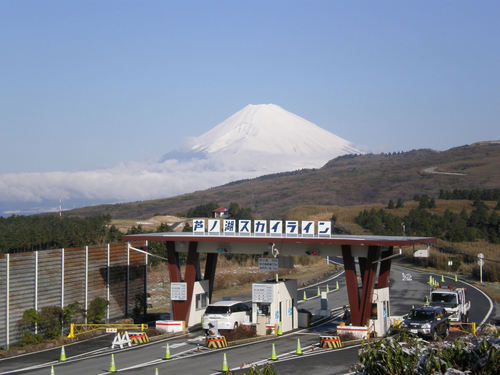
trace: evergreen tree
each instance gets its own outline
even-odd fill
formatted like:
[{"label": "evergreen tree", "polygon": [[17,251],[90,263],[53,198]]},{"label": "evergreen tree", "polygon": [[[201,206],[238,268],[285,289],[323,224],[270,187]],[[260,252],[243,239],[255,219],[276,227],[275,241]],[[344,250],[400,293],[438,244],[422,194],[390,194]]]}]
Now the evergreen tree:
[{"label": "evergreen tree", "polygon": [[404,206],[404,204],[402,198],[398,198],[396,206],[396,208],[403,208]]},{"label": "evergreen tree", "polygon": [[390,200],[389,201],[387,208],[390,209],[394,209],[395,207],[393,200],[392,199]]}]

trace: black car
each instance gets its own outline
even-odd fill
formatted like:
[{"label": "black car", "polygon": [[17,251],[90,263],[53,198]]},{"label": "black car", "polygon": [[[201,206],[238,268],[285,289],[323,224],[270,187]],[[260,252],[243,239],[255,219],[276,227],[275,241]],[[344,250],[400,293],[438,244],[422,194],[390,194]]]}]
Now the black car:
[{"label": "black car", "polygon": [[449,332],[449,318],[444,307],[422,306],[424,307],[416,307],[412,309],[400,326],[400,328],[414,334],[436,340],[439,336],[446,337]]}]

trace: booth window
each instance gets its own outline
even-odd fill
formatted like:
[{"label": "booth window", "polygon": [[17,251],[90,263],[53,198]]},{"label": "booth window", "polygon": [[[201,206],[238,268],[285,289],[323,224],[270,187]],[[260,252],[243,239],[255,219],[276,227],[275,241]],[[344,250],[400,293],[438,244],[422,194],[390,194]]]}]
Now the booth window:
[{"label": "booth window", "polygon": [[206,293],[199,293],[201,294],[196,294],[196,310],[200,310],[206,308],[208,299],[208,294]]}]

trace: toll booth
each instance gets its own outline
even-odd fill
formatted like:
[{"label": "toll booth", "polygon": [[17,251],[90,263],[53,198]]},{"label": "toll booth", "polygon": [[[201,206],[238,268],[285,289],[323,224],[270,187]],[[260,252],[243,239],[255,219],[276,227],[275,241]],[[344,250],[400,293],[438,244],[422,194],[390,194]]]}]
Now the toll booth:
[{"label": "toll booth", "polygon": [[381,288],[374,288],[372,300],[372,308],[369,323],[370,332],[375,332],[378,337],[382,337],[385,336],[389,329],[391,324],[390,315],[389,287],[385,287]]},{"label": "toll booth", "polygon": [[188,321],[186,323],[187,326],[190,327],[200,323],[207,306],[210,303],[209,298],[209,280],[202,280],[194,282],[193,293],[193,297],[190,303],[190,312]]},{"label": "toll booth", "polygon": [[282,332],[286,332],[298,328],[297,293],[297,280],[291,279],[289,280],[269,280],[264,282],[254,283],[252,286],[252,320],[256,325],[258,335],[265,335],[268,329],[273,329],[280,324]]}]

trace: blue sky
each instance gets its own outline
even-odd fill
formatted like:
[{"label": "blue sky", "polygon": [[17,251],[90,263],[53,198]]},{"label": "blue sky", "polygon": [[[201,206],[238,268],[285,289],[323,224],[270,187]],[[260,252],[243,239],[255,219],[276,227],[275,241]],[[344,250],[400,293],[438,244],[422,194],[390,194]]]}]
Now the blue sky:
[{"label": "blue sky", "polygon": [[378,151],[407,150],[426,147],[441,150],[482,140],[500,139],[500,1],[255,1],[34,1],[2,0],[0,4],[0,128],[1,132],[0,173],[89,170],[110,167],[122,161],[158,159],[164,153],[176,148],[188,137],[202,134],[248,104],[275,103],[356,144]]}]

